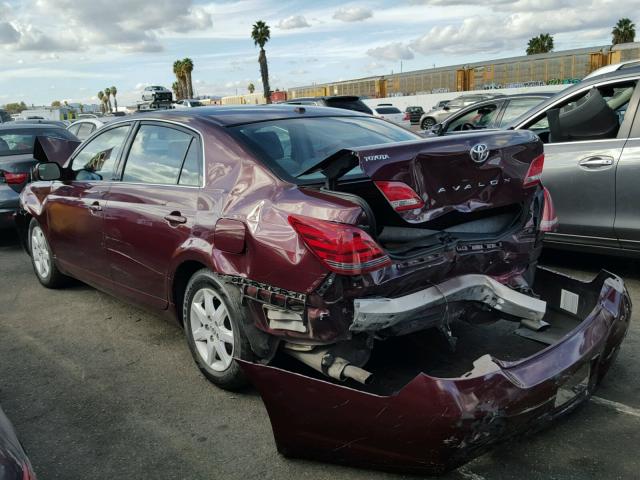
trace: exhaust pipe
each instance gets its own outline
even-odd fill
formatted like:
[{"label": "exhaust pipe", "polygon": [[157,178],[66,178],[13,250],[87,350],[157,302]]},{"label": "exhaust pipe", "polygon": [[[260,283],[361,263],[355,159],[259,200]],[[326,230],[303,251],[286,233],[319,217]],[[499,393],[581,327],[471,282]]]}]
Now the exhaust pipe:
[{"label": "exhaust pipe", "polygon": [[323,374],[340,381],[344,381],[348,378],[364,385],[370,384],[373,379],[372,373],[365,370],[352,364],[347,360],[341,357],[336,357],[329,352],[328,349],[320,349],[312,351],[298,351],[287,349],[285,351],[291,356],[308,366]]}]

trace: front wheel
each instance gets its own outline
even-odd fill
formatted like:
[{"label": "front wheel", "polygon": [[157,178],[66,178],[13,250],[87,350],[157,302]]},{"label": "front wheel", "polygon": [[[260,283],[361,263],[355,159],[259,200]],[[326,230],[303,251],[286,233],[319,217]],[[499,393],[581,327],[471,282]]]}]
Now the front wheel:
[{"label": "front wheel", "polygon": [[43,230],[36,220],[32,219],[29,226],[29,249],[35,274],[42,285],[48,288],[57,288],[64,285],[67,279],[58,269],[55,264],[53,255]]},{"label": "front wheel", "polygon": [[253,355],[242,325],[243,311],[240,306],[239,295],[234,286],[223,283],[211,271],[204,269],[195,273],[188,284],[184,298],[183,311],[184,327],[190,349],[196,363],[206,378],[220,387],[229,390],[239,390],[248,383],[235,358],[252,361]]}]

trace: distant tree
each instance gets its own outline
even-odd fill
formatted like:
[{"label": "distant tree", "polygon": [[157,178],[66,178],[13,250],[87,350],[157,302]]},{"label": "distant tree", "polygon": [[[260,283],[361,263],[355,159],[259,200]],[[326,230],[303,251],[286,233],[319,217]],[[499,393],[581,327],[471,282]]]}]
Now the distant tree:
[{"label": "distant tree", "polygon": [[61,102],[59,100],[55,100],[51,103],[51,107],[59,107],[61,106]]},{"label": "distant tree", "polygon": [[64,105],[68,107],[68,105],[69,105],[67,100],[64,100]]},{"label": "distant tree", "polygon": [[117,88],[114,86],[113,86],[109,88],[112,96],[113,96],[114,104],[114,110],[117,111],[118,109],[117,98],[116,100]]},{"label": "distant tree", "polygon": [[254,45],[259,46],[260,48],[259,59],[258,57],[265,98],[267,103],[271,103],[269,82],[268,65],[266,54],[264,47],[266,43],[270,40],[270,28],[264,21],[260,20],[253,25],[251,36],[254,41]]},{"label": "distant tree", "polygon": [[182,65],[182,69],[185,81],[187,93],[188,98],[193,98],[194,94],[193,91],[192,76],[192,72],[194,68],[193,62],[190,58],[186,57],[181,61]]},{"label": "distant tree", "polygon": [[97,94],[97,97],[100,102],[100,109],[103,114],[106,113],[105,108],[105,99],[104,101],[105,95],[103,91],[99,91]]},{"label": "distant tree", "polygon": [[186,91],[184,77],[184,71],[181,59],[173,62],[173,73],[175,74],[179,88],[179,92],[177,96],[177,100],[181,99],[186,98]]},{"label": "distant tree", "polygon": [[104,94],[106,98],[105,102],[107,107],[108,112],[112,112],[112,105],[110,100],[111,92],[110,88],[108,87],[104,89]]},{"label": "distant tree", "polygon": [[621,18],[614,27],[612,31],[612,44],[614,45],[624,43],[629,43],[634,42],[635,38],[635,26],[633,22],[628,18]]},{"label": "distant tree", "polygon": [[253,83],[249,83],[247,87],[248,90],[250,94],[253,94],[255,90],[255,85]]},{"label": "distant tree", "polygon": [[174,96],[176,100],[179,99],[180,95],[180,86],[178,81],[174,81],[172,85],[172,88]]},{"label": "distant tree", "polygon": [[554,47],[554,41],[552,36],[548,33],[544,33],[530,39],[526,50],[526,54],[529,55],[551,52]]},{"label": "distant tree", "polygon": [[26,104],[23,101],[19,103],[10,103],[6,104],[3,108],[10,114],[15,114],[19,113],[28,108]]}]

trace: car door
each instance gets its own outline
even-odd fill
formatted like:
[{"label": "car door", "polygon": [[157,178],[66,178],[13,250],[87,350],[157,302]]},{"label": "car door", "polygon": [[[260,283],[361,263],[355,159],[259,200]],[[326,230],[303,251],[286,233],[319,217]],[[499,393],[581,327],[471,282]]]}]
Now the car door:
[{"label": "car door", "polygon": [[616,211],[614,227],[616,235],[622,248],[636,250],[640,250],[640,217],[638,213],[638,205],[640,205],[640,189],[638,185],[640,177],[640,116],[638,112],[640,105],[640,88],[637,88],[625,116],[634,117],[628,139],[624,146],[616,171]]},{"label": "car door", "polygon": [[[545,236],[546,241],[606,247],[620,248],[614,229],[614,222],[616,211],[616,170],[627,136],[630,120],[626,115],[626,105],[621,105],[614,109],[618,116],[619,129],[609,138],[603,138],[561,141],[554,141],[550,133],[547,112],[553,108],[560,108],[560,111],[574,109],[585,97],[594,86],[585,86],[585,88],[575,91],[547,106],[541,115],[536,113],[534,118],[523,123],[521,128],[528,128],[537,133],[545,142],[545,162],[542,179],[552,196],[559,223],[557,232]],[[604,80],[595,86],[609,104],[618,91],[635,91],[635,80]]]},{"label": "car door", "polygon": [[139,303],[158,308],[166,308],[168,304],[167,278],[170,261],[183,244],[189,240],[196,215],[198,197],[202,179],[202,140],[195,131],[171,123],[143,121],[138,126],[130,142],[127,154],[120,169],[121,180],[114,183],[109,192],[105,213],[105,245],[110,274],[117,292]]},{"label": "car door", "polygon": [[68,165],[65,180],[52,182],[51,192],[47,197],[46,206],[49,240],[53,252],[63,270],[84,281],[104,286],[110,284],[110,278],[106,264],[103,239],[103,218],[105,198],[111,185],[118,161],[131,127],[131,123],[124,123],[107,129],[77,150],[71,158]]}]

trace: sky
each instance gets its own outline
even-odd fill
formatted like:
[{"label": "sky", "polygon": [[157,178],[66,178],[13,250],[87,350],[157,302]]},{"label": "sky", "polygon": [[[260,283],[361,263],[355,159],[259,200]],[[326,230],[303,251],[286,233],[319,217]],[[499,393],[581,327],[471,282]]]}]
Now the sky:
[{"label": "sky", "polygon": [[247,92],[247,84],[252,83],[261,91],[257,48],[250,37],[252,23],[263,19],[271,28],[271,40],[266,47],[272,89],[384,74],[406,71],[524,54],[528,39],[540,33],[551,33],[555,40],[555,50],[610,44],[612,27],[620,17],[629,17],[640,26],[640,0],[485,0],[481,1],[441,0],[306,1],[290,0],[0,0],[0,104],[19,101],[29,104],[49,104],[54,100],[95,104],[98,90],[116,85],[120,105],[133,104],[145,86],[159,84],[170,88],[173,81],[172,65],[175,59],[189,57],[194,61],[193,81],[196,95],[229,95]]}]

